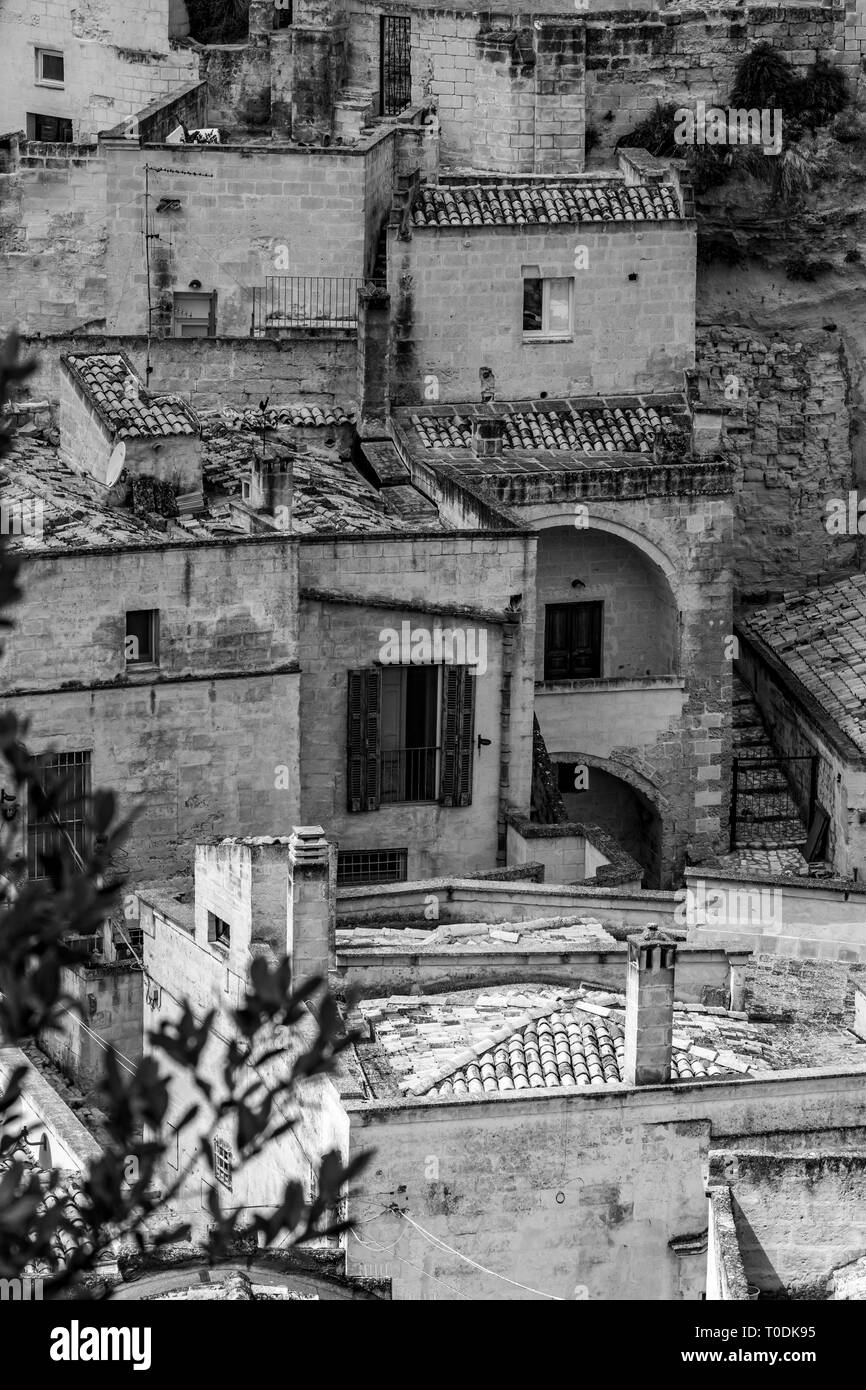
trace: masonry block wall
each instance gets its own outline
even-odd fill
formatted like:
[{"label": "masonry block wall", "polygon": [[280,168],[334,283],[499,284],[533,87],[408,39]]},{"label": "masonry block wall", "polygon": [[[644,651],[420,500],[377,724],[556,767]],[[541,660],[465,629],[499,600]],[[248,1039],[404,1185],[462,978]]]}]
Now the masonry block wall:
[{"label": "masonry block wall", "polygon": [[730,407],[725,433],[737,471],[737,519],[733,557],[739,598],[757,601],[797,587],[807,587],[857,565],[862,541],[858,536],[830,534],[826,528],[828,500],[846,499],[857,483],[851,440],[851,382],[838,332],[783,330],[759,333],[743,326],[703,325],[697,329],[697,364],[699,377],[707,380],[712,396]]},{"label": "masonry block wall", "polygon": [[[400,240],[396,228],[389,228],[388,276],[394,316],[394,371],[391,397],[397,405],[422,402],[425,375],[438,377],[441,402],[480,400],[479,369],[492,369],[498,399],[682,389],[682,371],[694,364],[695,237],[693,223],[685,222],[614,223],[565,226],[413,228],[410,240]],[[523,340],[523,267],[538,266],[543,277],[574,277],[574,330],[571,340]]]},{"label": "masonry block wall", "polygon": [[[296,330],[281,338],[153,339],[150,344],[151,392],[179,393],[196,409],[257,407],[261,398],[269,396],[274,405],[301,401],[348,407],[358,400],[358,346],[355,333],[349,330],[313,331]],[[61,354],[80,352],[128,353],[143,382],[146,378],[147,344],[145,337],[120,338],[93,334],[25,342],[37,355],[37,371],[23,383],[22,395],[32,400],[60,398],[65,374],[58,365]]]},{"label": "masonry block wall", "polygon": [[718,1154],[720,1163],[732,1157],[736,1174],[730,1185],[740,1249],[747,1279],[765,1298],[822,1299],[832,1296],[834,1272],[866,1256],[866,1158],[856,1153],[811,1152],[800,1154],[746,1153]]},{"label": "masonry block wall", "polygon": [[[499,1274],[565,1300],[700,1299],[705,1286],[706,1258],[678,1257],[668,1242],[706,1229],[707,1219],[702,1173],[710,1147],[721,1147],[726,1134],[788,1130],[805,1148],[834,1142],[856,1148],[866,1116],[862,1074],[792,1074],[763,1081],[639,1088],[592,1088],[593,1093],[496,1100],[349,1103],[352,1153],[374,1146],[378,1155],[359,1181],[349,1214],[384,1210],[397,1190],[407,1214],[441,1240]],[[397,1215],[375,1218],[366,1233],[377,1246],[388,1245],[387,1261],[395,1300],[436,1298],[439,1278],[469,1298],[494,1300],[515,1297],[515,1289],[442,1252],[431,1262],[431,1244]],[[356,1242],[349,1242],[348,1274],[362,1272],[362,1261],[374,1258]]]},{"label": "masonry block wall", "polygon": [[[572,764],[586,762],[630,784],[655,807],[661,819],[659,882],[665,887],[680,869],[687,851],[695,861],[724,845],[729,809],[731,648],[726,639],[732,632],[730,554],[733,504],[724,481],[698,480],[675,496],[613,501],[588,499],[588,531],[573,528],[574,504],[580,484],[573,476],[557,482],[558,501],[536,501],[532,482],[514,480],[499,497],[530,523],[559,531],[572,524],[575,577],[584,578],[580,547],[589,535],[598,554],[607,541],[606,526],[619,538],[610,553],[622,554],[622,543],[642,551],[661,570],[676,607],[679,636],[678,676],[617,681],[613,670],[609,680],[545,686],[536,690],[536,712],[552,759]],[[539,542],[539,571],[544,564],[545,540],[543,530]]]},{"label": "masonry block wall", "polygon": [[0,172],[0,332],[15,326],[23,333],[54,334],[105,321],[106,164],[93,147],[23,143],[12,155],[7,173]]},{"label": "masonry block wall", "polygon": [[[368,195],[365,149],[321,151],[286,146],[264,147],[201,146],[192,151],[160,147],[158,163],[179,172],[152,178],[152,196],[180,198],[181,209],[154,220],[162,238],[155,245],[152,285],[156,325],[166,333],[170,327],[172,292],[199,280],[204,291],[217,291],[217,333],[247,337],[252,323],[253,289],[271,275],[364,277],[368,262],[366,231],[373,194]],[[154,161],[154,152],[117,142],[108,147],[108,195],[111,217],[107,264],[108,283],[107,328],[114,333],[140,333],[145,329],[147,310],[147,278],[142,251],[141,214],[145,163]],[[371,138],[371,147],[394,136],[385,130]],[[284,265],[279,247],[288,248],[288,270]],[[390,189],[379,214],[383,219],[390,199]]]},{"label": "masonry block wall", "polygon": [[[4,658],[4,685],[9,706],[19,710],[24,702],[32,721],[32,750],[91,751],[91,785],[116,789],[124,811],[141,806],[127,851],[131,871],[151,876],[187,872],[195,836],[216,833],[275,834],[298,822],[298,696],[295,556],[291,546],[282,540],[59,556],[25,562],[25,599]],[[159,668],[127,671],[124,659],[125,610],[154,607],[160,611]]]},{"label": "masonry block wall", "polygon": [[[178,47],[170,39],[170,0],[147,0],[133,7],[120,0],[86,0],[72,8],[62,0],[41,0],[38,10],[23,0],[8,0],[0,14],[0,130],[23,130],[27,112],[72,119],[74,138],[84,143],[164,94],[198,76],[198,57],[194,50]],[[62,88],[37,82],[36,48],[63,52],[65,72]]]},{"label": "masonry block wall", "polygon": [[[524,536],[412,536],[301,543],[301,589],[344,591],[354,601],[342,604],[302,598],[301,661],[301,718],[306,731],[300,748],[303,822],[321,824],[342,849],[408,848],[408,878],[425,877],[448,870],[493,868],[498,852],[500,802],[529,807],[531,766],[534,612],[529,605],[509,659],[514,671],[503,689],[503,627],[472,617],[467,601],[479,609],[503,611],[513,594],[530,594],[534,580],[534,541]],[[475,733],[492,741],[474,752],[473,799],[469,807],[445,807],[436,803],[386,804],[372,812],[347,812],[346,767],[347,671],[378,662],[384,629],[400,631],[403,620],[414,628],[465,627],[486,632],[486,671],[476,681]],[[453,605],[453,617],[401,608],[401,602]],[[364,606],[364,596],[393,597],[392,608]],[[503,705],[510,711],[507,729],[503,732]]]},{"label": "masonry block wall", "polygon": [[40,1037],[40,1045],[65,1073],[85,1092],[98,1086],[105,1074],[105,1046],[99,1044],[83,1026],[81,1020],[107,1044],[116,1048],[121,1055],[134,1063],[140,1059],[143,1049],[143,991],[141,970],[136,963],[106,966],[66,968],[61,972],[63,993],[77,1002],[82,1011],[81,1015],[70,1010],[64,1015],[62,1028],[45,1031]]}]

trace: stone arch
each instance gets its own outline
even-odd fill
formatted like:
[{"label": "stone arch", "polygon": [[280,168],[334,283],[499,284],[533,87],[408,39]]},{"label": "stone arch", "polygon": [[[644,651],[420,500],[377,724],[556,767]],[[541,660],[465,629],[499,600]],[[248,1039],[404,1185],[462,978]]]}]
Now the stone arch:
[{"label": "stone arch", "polygon": [[532,522],[539,527],[536,572],[537,635],[536,640],[536,678],[555,681],[596,677],[634,679],[675,675],[680,672],[684,600],[676,567],[659,547],[631,527],[590,516],[587,527],[574,527],[574,514],[557,507],[546,508]]},{"label": "stone arch", "polygon": [[[669,800],[651,780],[618,760],[580,751],[551,751],[550,756],[553,763],[571,766],[584,765],[590,770],[588,789],[580,794],[561,793],[570,819],[601,825],[645,869],[644,888],[661,887],[664,831],[669,811]],[[593,767],[602,775],[593,778]]]},{"label": "stone arch", "polygon": [[[593,515],[590,506],[586,503],[589,515],[587,529],[604,531],[617,536],[633,545],[664,573],[673,592],[679,601],[681,588],[677,568],[664,551],[638,530],[621,522]],[[534,511],[531,516],[531,526],[539,531],[559,527],[574,527],[575,517],[574,503],[567,506],[560,503],[543,506]]]}]

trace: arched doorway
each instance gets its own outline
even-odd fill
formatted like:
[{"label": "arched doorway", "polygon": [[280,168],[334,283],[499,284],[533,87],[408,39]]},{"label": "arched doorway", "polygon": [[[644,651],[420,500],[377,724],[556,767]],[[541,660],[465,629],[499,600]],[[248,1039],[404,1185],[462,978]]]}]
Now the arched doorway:
[{"label": "arched doorway", "polygon": [[[661,888],[662,848],[662,819],[655,804],[641,789],[601,767],[588,764],[586,758],[578,754],[574,760],[558,761],[558,782],[569,820],[590,824],[597,824],[607,831],[625,851],[644,868],[644,888]],[[584,768],[579,781],[586,784],[585,790],[573,791],[575,766]]]},{"label": "arched doorway", "polygon": [[673,674],[678,670],[680,629],[677,603],[667,574],[650,555],[622,535],[595,527],[591,521],[587,527],[548,525],[538,533],[536,592],[537,612],[536,679],[550,682],[595,679],[641,679]]}]

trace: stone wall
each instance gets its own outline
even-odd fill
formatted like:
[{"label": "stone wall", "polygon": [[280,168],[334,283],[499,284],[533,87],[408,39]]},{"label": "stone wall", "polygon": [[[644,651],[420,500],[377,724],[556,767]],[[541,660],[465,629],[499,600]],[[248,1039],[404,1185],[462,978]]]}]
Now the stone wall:
[{"label": "stone wall", "polygon": [[850,437],[850,384],[839,333],[833,331],[761,332],[739,325],[700,325],[696,334],[697,373],[714,399],[729,407],[725,435],[729,453],[737,468],[737,522],[734,538],[734,561],[737,593],[742,600],[766,599],[790,589],[817,583],[857,563],[858,537],[830,534],[826,527],[828,500],[847,499],[849,490],[856,487]]},{"label": "stone wall", "polygon": [[[485,869],[495,863],[501,834],[504,852],[504,801],[528,810],[530,797],[534,612],[528,611],[509,655],[504,649],[502,624],[478,617],[478,613],[503,611],[513,593],[530,592],[534,575],[534,544],[529,537],[477,535],[353,537],[337,541],[304,541],[300,549],[302,608],[301,645],[301,721],[305,732],[301,747],[301,785],[304,822],[323,825],[343,849],[408,848],[408,877],[419,878],[448,869]],[[473,800],[468,807],[446,807],[437,803],[385,804],[373,812],[347,812],[346,767],[347,672],[379,661],[383,629],[400,629],[405,620],[415,628],[464,628],[486,637],[486,669],[476,679],[475,734],[491,740],[490,745],[474,749]],[[328,593],[345,594],[343,603],[328,602]],[[503,655],[514,668],[504,673]]]},{"label": "stone wall", "polygon": [[[504,399],[682,389],[683,371],[693,365],[695,271],[695,235],[692,223],[612,223],[550,228],[545,226],[412,228],[411,239],[401,240],[396,228],[388,228],[388,276],[394,316],[394,367],[391,398],[396,405],[422,401],[425,375],[438,377],[441,402],[480,400],[479,369],[493,369],[497,397]],[[539,266],[542,276],[574,278],[574,336],[568,341],[523,339],[523,266]],[[577,248],[586,249],[579,262],[587,268],[576,268]]]},{"label": "stone wall", "polygon": [[[153,369],[149,384],[152,392],[181,393],[195,409],[257,406],[261,398],[269,396],[273,405],[300,401],[348,407],[356,403],[358,387],[358,345],[355,333],[349,330],[334,330],[330,333],[293,330],[280,338],[152,339],[149,356]],[[31,399],[57,399],[61,389],[60,355],[74,352],[127,352],[144,382],[148,346],[144,337],[120,338],[101,335],[82,335],[24,342],[36,355],[39,369],[24,383],[23,392]]]},{"label": "stone wall", "polygon": [[[0,12],[0,131],[25,129],[26,112],[72,119],[74,138],[83,143],[198,75],[198,57],[195,50],[178,46],[169,40],[169,0],[146,0],[132,7],[121,0],[85,0],[72,8],[62,0],[41,0],[38,10],[21,0],[7,0]],[[64,53],[64,86],[46,86],[35,81],[35,47],[43,47]]]},{"label": "stone wall", "polygon": [[106,164],[95,146],[68,146],[26,142],[13,151],[5,173],[0,172],[0,333],[16,325],[23,334],[54,334],[105,321]]},{"label": "stone wall", "polygon": [[113,1046],[124,1060],[136,1064],[141,1058],[144,1044],[143,1027],[143,988],[141,970],[137,964],[65,968],[61,976],[65,997],[75,1000],[83,1011],[83,1022],[103,1041],[101,1046],[82,1025],[82,1015],[70,1010],[65,1013],[61,1029],[46,1030],[40,1037],[40,1045],[67,1076],[86,1092],[99,1085],[105,1071],[105,1046]]},{"label": "stone wall", "polygon": [[[151,176],[152,198],[179,198],[181,207],[154,220],[160,236],[151,256],[155,327],[160,335],[170,332],[172,293],[198,280],[204,292],[217,292],[217,334],[246,337],[251,331],[254,287],[263,287],[267,276],[363,277],[368,266],[367,224],[373,221],[367,190],[367,161],[363,148],[310,150],[291,146],[222,146],[181,149],[161,147],[158,159],[159,167],[178,171]],[[155,162],[153,153],[119,141],[107,148],[110,233],[106,265],[108,289],[107,328],[115,333],[142,333],[147,317],[147,281],[141,247],[141,202],[146,162]],[[393,137],[385,131],[371,140],[370,148]],[[379,216],[383,217],[391,199],[389,189]]]},{"label": "stone wall", "polygon": [[[125,855],[132,873],[152,877],[188,872],[194,840],[213,833],[275,834],[298,819],[300,797],[297,757],[299,681],[297,670],[296,582],[292,549],[282,539],[60,555],[25,561],[25,598],[4,657],[4,689],[11,708],[25,707],[32,722],[32,751],[91,751],[91,786],[115,788],[124,813],[140,808]],[[160,611],[159,667],[127,672],[124,659],[125,610],[154,607]]]},{"label": "stone wall", "polygon": [[[818,1148],[825,1132],[866,1122],[863,1073],[796,1072],[760,1080],[638,1088],[591,1088],[593,1092],[452,1101],[349,1103],[352,1152],[374,1146],[377,1157],[360,1180],[349,1214],[378,1212],[359,1233],[380,1247],[386,1245],[394,1299],[411,1300],[459,1296],[487,1300],[531,1297],[439,1249],[388,1207],[394,1202],[424,1229],[488,1270],[564,1300],[699,1299],[705,1287],[706,1259],[694,1239],[708,1228],[702,1172],[709,1148],[721,1148],[727,1135],[788,1129]],[[371,1255],[354,1240],[348,1249],[350,1275]],[[670,1246],[675,1237],[691,1237],[692,1255],[679,1256]]]},{"label": "stone wall", "polygon": [[[660,876],[647,882],[665,885],[688,851],[694,859],[722,845],[728,815],[731,667],[725,640],[732,632],[730,569],[732,502],[722,481],[682,484],[677,496],[590,501],[586,529],[573,526],[574,502],[581,486],[578,474],[544,481],[543,490],[526,478],[510,479],[501,496],[521,518],[545,529],[571,527],[573,576],[586,579],[581,555],[585,536],[600,534],[599,546],[612,535],[636,549],[664,576],[655,582],[668,587],[676,609],[679,638],[678,675],[618,679],[616,671],[598,681],[546,683],[536,691],[536,712],[552,759],[564,763],[596,766],[630,784],[655,807],[662,821]],[[576,815],[599,818],[597,808]],[[623,553],[615,543],[611,554]],[[560,547],[563,565],[568,554]],[[542,490],[549,500],[537,500]]]}]

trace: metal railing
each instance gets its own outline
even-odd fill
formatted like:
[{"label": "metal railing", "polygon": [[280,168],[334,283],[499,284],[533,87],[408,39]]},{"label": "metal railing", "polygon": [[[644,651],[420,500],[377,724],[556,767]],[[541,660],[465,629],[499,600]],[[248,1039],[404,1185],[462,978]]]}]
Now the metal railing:
[{"label": "metal railing", "polygon": [[253,287],[253,299],[251,335],[262,335],[289,328],[357,329],[358,319],[358,293],[363,283],[362,279],[351,277],[267,276],[264,287]]},{"label": "metal railing", "polygon": [[758,833],[758,828],[775,826],[777,833],[774,837],[765,832],[761,837],[779,841],[805,839],[817,804],[819,755],[770,755],[733,759],[730,825],[730,846],[732,850]]},{"label": "metal railing", "polygon": [[438,746],[424,746],[386,751],[381,754],[381,779],[380,802],[433,801],[437,799]]}]

